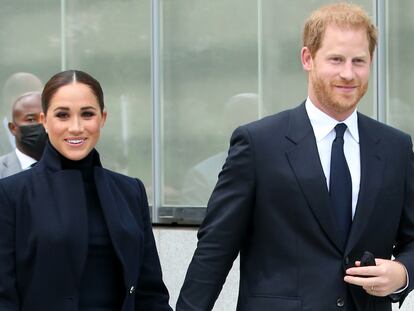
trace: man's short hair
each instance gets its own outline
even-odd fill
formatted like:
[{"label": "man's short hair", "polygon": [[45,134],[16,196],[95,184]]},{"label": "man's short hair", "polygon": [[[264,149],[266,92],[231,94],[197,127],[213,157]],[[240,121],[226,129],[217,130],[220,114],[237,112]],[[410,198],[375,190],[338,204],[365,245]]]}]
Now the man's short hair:
[{"label": "man's short hair", "polygon": [[377,31],[369,16],[364,9],[357,5],[343,2],[323,6],[312,13],[305,23],[303,31],[303,46],[308,48],[310,51],[313,58],[321,46],[327,26],[332,25],[347,28],[362,28],[366,29],[369,45],[369,49],[371,60],[377,44]]}]

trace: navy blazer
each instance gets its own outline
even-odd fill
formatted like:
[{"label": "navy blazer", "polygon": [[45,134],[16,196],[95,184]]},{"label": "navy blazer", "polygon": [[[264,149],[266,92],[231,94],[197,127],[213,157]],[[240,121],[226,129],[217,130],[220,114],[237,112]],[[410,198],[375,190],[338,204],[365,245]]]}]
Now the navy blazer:
[{"label": "navy blazer", "polygon": [[391,300],[387,297],[376,297],[368,295],[361,287],[346,284],[343,279],[346,269],[354,264],[367,249],[380,258],[391,258],[392,253],[407,269],[410,277],[409,288],[398,297],[401,302],[414,286],[414,159],[411,140],[408,135],[358,113],[361,171],[360,190],[355,214],[346,248],[342,247],[329,204],[329,194],[312,127],[303,104],[298,107],[240,127],[233,134],[227,159],[208,204],[206,217],[198,233],[198,244],[177,303],[177,311],[202,311],[211,310],[235,258],[240,252],[240,282],[237,310],[262,311],[298,311],[307,310],[324,311],[328,310],[391,311]]},{"label": "navy blazer", "polygon": [[[55,150],[48,145],[42,158],[34,168],[0,180],[0,311],[78,311],[79,288],[88,250],[88,218],[81,172],[74,170],[62,170],[59,156]],[[97,166],[94,171],[97,190],[114,249],[122,265],[125,290],[125,295],[122,311],[172,310],[168,304],[169,294],[162,280],[160,264],[152,231],[146,194],[142,182]]]}]

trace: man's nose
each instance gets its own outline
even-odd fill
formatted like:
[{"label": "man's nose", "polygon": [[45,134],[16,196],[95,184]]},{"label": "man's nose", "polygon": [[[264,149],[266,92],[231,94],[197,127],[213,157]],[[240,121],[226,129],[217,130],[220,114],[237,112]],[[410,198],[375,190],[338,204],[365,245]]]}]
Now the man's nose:
[{"label": "man's nose", "polygon": [[344,63],[339,74],[341,78],[347,81],[349,81],[353,80],[354,76],[354,70],[353,66],[352,61],[348,61]]}]

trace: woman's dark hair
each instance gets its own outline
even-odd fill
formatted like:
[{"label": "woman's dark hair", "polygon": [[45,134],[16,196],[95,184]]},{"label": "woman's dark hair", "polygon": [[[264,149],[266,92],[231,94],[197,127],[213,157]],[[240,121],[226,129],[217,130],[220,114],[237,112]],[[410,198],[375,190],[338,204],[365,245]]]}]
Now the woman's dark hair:
[{"label": "woman's dark hair", "polygon": [[82,71],[76,70],[67,70],[56,74],[49,79],[44,88],[42,94],[42,108],[44,113],[46,114],[49,106],[49,102],[58,90],[62,87],[69,84],[76,83],[81,83],[87,85],[95,95],[98,101],[101,112],[103,112],[104,108],[104,98],[103,91],[100,84],[97,80],[87,73]]}]

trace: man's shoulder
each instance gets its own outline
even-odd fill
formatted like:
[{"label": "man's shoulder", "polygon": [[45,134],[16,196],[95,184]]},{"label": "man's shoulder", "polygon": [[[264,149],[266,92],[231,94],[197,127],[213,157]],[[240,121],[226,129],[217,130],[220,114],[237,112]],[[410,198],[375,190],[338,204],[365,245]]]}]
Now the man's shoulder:
[{"label": "man's shoulder", "polygon": [[0,178],[3,178],[14,174],[21,171],[20,163],[19,162],[16,154],[15,151],[13,151],[1,156],[0,157]]},{"label": "man's shoulder", "polygon": [[358,113],[358,117],[359,127],[360,131],[366,130],[370,132],[371,134],[383,139],[391,139],[389,140],[397,139],[401,139],[405,140],[410,139],[410,135],[403,131],[390,125],[381,122],[372,118],[361,113]]},{"label": "man's shoulder", "polygon": [[304,102],[296,107],[278,112],[264,117],[258,120],[249,123],[244,126],[250,130],[267,130],[271,128],[286,128],[290,121],[292,117],[295,118],[299,116],[306,117],[306,110],[304,104]]},{"label": "man's shoulder", "polygon": [[0,162],[3,162],[1,163],[8,161],[6,160],[17,159],[17,157],[15,151],[12,151],[6,154],[1,155],[0,158]]}]

